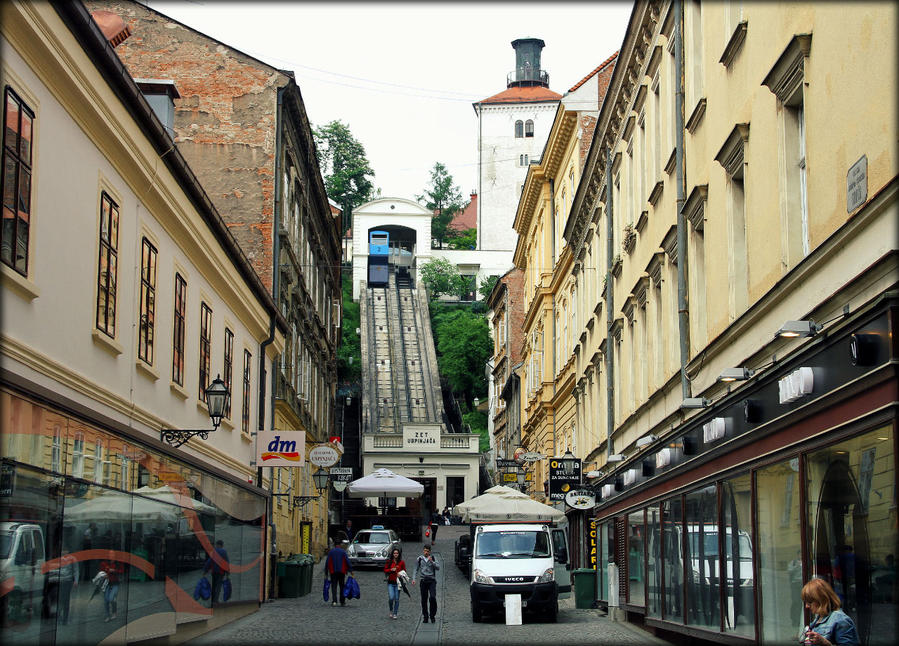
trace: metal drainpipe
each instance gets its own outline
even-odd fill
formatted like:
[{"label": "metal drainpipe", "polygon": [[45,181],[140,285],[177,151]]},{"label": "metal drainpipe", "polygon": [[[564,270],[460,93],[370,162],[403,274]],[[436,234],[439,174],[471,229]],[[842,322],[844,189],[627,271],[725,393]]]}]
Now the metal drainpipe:
[{"label": "metal drainpipe", "polygon": [[[553,346],[552,358],[553,357],[552,365],[553,401],[555,401],[556,391],[557,386],[556,383],[557,361],[555,341],[557,332],[556,327],[556,295],[554,290],[552,296],[552,335],[551,339]],[[550,211],[553,216],[551,231],[551,244],[552,266],[554,272],[556,260],[555,239],[555,217],[554,178],[549,178],[550,190]],[[553,456],[558,455],[557,447],[556,426],[556,412],[553,408],[552,436],[553,440]]]},{"label": "metal drainpipe", "polygon": [[479,105],[477,112],[478,116],[478,192],[477,211],[476,215],[477,219],[477,235],[476,245],[478,250],[482,250],[482,244],[481,233],[482,229],[481,225],[482,207],[483,200],[481,188],[482,166],[482,122],[483,118],[482,111],[483,107]]},{"label": "metal drainpipe", "polygon": [[685,399],[691,396],[691,389],[686,369],[689,358],[689,315],[686,284],[688,267],[687,236],[685,218],[682,211],[685,201],[684,136],[684,79],[683,30],[684,12],[682,0],[675,0],[674,5],[676,23],[675,28],[676,100],[675,118],[676,122],[676,173],[677,195],[677,273],[679,340],[680,352],[680,367],[682,398]]},{"label": "metal drainpipe", "polygon": [[614,368],[613,364],[614,352],[614,340],[610,337],[614,321],[613,313],[614,309],[612,269],[614,247],[613,242],[613,197],[611,171],[612,161],[612,153],[610,148],[607,153],[606,174],[605,172],[607,194],[606,203],[607,256],[606,293],[607,323],[607,344],[605,358],[607,377],[607,456],[613,455],[612,435],[615,421],[614,410]]}]

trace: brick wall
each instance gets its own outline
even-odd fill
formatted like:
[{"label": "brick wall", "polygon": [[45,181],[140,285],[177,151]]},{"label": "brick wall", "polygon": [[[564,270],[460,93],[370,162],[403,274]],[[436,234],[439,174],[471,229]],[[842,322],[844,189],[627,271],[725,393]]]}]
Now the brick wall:
[{"label": "brick wall", "polygon": [[89,11],[106,10],[119,15],[131,29],[132,35],[116,47],[116,52],[133,77],[172,80],[181,97],[175,101],[175,142],[261,279],[268,288],[272,286],[275,143],[277,123],[276,104],[278,87],[287,83],[287,75],[135,2],[89,0],[85,3]]}]

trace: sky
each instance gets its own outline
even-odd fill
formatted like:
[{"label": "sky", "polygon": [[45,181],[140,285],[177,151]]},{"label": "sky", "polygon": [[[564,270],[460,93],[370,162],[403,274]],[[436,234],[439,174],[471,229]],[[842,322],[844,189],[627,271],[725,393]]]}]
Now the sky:
[{"label": "sky", "polygon": [[539,38],[545,41],[541,67],[549,73],[550,89],[562,95],[621,46],[633,3],[439,2],[382,3],[250,2],[143,0],[148,6],[277,68],[294,72],[313,128],[339,118],[364,146],[382,197],[417,198],[428,185],[435,161],[445,165],[465,199],[477,186],[477,120],[472,103],[506,90],[506,76],[514,68],[515,54],[510,42],[518,38]]}]

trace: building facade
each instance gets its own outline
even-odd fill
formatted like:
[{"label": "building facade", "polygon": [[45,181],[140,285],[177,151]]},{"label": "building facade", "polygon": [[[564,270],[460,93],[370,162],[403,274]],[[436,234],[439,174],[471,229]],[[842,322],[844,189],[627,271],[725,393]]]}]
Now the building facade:
[{"label": "building facade", "polygon": [[[135,78],[171,81],[181,96],[175,100],[172,122],[175,143],[189,163],[264,284],[271,291],[290,328],[285,349],[274,374],[275,428],[305,430],[309,449],[335,435],[336,349],[339,340],[341,255],[339,217],[333,216],[315,156],[313,137],[299,88],[290,72],[283,72],[194,30],[138,2],[98,0],[86,3],[91,10],[103,9],[123,18],[133,34],[117,46],[116,51]],[[315,495],[310,468],[264,470],[275,496],[273,517],[277,525],[277,552],[321,553],[327,542],[327,496],[299,508],[291,504],[292,496]],[[312,530],[304,539],[299,529],[310,525]]]},{"label": "building facade", "polygon": [[597,598],[615,613],[655,630],[690,635],[712,641],[782,643],[794,640],[808,620],[798,599],[802,584],[817,575],[831,582],[866,645],[892,641],[896,610],[896,518],[897,304],[896,60],[880,54],[881,44],[895,41],[896,7],[880,4],[856,5],[851,13],[829,4],[638,2],[634,8],[564,233],[571,250],[578,300],[573,356],[579,397],[576,415],[579,456],[596,465],[590,481],[597,494],[598,557]]},{"label": "building facade", "polygon": [[495,349],[491,361],[491,379],[492,395],[489,402],[488,414],[492,417],[492,445],[496,458],[511,459],[516,448],[521,445],[520,430],[520,400],[512,395],[518,392],[516,386],[524,337],[523,328],[524,309],[521,302],[523,295],[523,273],[520,269],[514,268],[499,278],[487,300],[488,316]]},{"label": "building facade", "polygon": [[514,223],[518,238],[514,259],[515,265],[522,273],[522,319],[521,416],[520,441],[525,450],[548,456],[532,464],[535,495],[543,496],[548,488],[548,458],[576,450],[574,337],[578,302],[570,250],[562,234],[591,141],[598,112],[616,60],[614,54],[567,92],[559,104],[540,159],[529,165]]},{"label": "building facade", "polygon": [[[1,640],[5,643],[91,643],[159,638],[181,641],[256,610],[263,597],[268,492],[255,484],[253,431],[271,428],[271,385],[260,379],[283,349],[288,326],[169,135],[83,5],[79,3],[5,3],[2,8],[2,82],[4,101],[2,272],[2,336],[0,340],[0,392],[2,467],[0,494],[0,529],[4,544]],[[230,573],[232,595],[213,604],[194,600],[193,592],[210,558]],[[218,377],[231,393],[217,427],[211,419],[205,389]],[[100,567],[118,575],[109,603],[88,603]],[[181,446],[165,440],[167,430],[203,432]],[[125,25],[120,20],[108,37],[122,34]],[[228,557],[214,552],[221,540]]]}]

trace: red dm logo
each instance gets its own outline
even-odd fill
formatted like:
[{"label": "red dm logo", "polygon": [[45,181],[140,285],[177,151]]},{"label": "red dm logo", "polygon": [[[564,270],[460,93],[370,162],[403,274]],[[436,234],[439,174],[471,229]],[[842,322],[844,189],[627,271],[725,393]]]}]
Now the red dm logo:
[{"label": "red dm logo", "polygon": [[280,440],[280,435],[276,435],[272,441],[267,445],[267,451],[261,454],[261,459],[263,462],[273,459],[281,459],[299,462],[300,458],[299,452],[296,449],[296,441],[286,441]]}]

